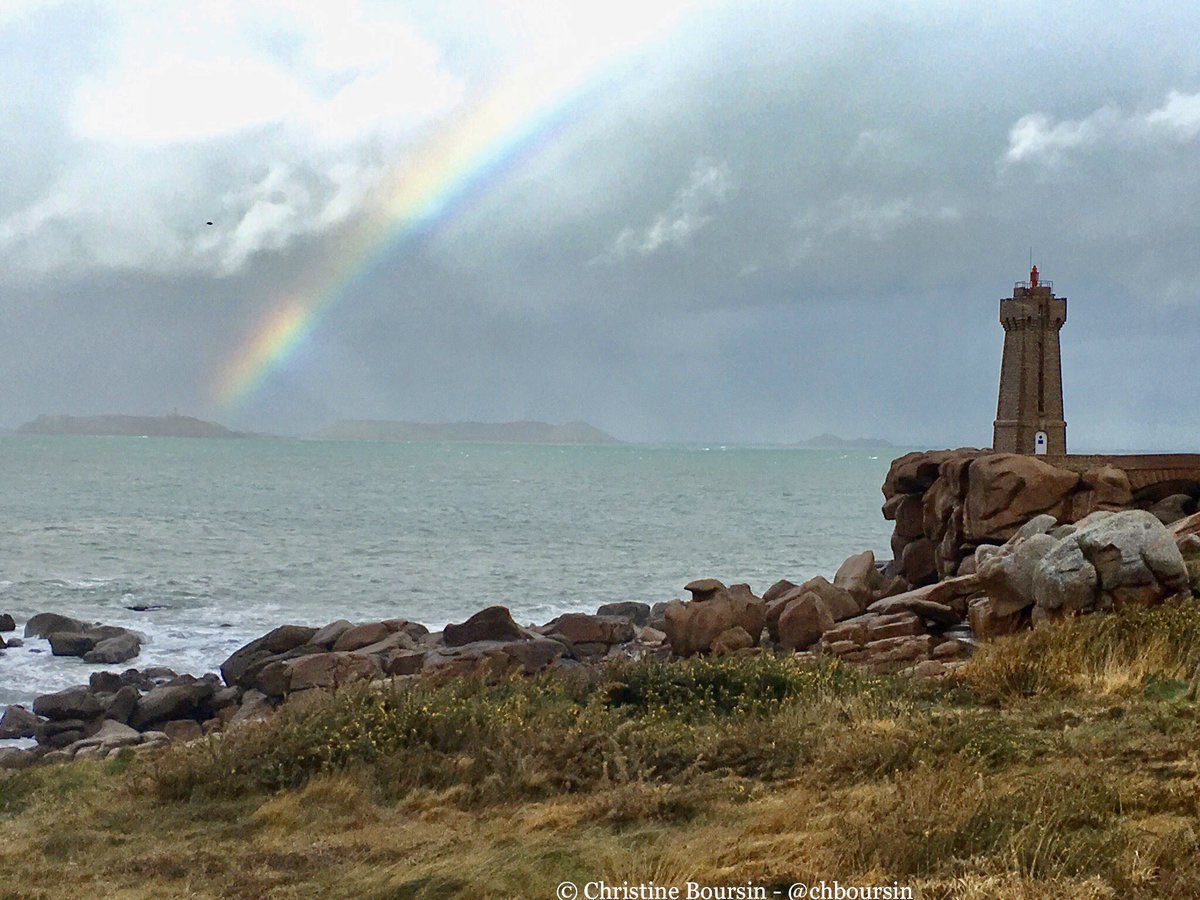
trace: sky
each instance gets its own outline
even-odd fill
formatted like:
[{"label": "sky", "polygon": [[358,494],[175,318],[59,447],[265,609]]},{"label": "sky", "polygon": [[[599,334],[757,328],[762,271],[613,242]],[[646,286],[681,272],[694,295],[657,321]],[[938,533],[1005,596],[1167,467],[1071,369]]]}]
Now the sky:
[{"label": "sky", "polygon": [[1073,450],[1200,450],[1194,381],[1200,326],[1200,6],[1192,3],[708,2],[701,0],[317,2],[282,0],[0,1],[0,426],[12,427],[39,414],[187,413],[249,430],[305,435],[338,419],[587,421],[627,441],[785,443],[828,432],[928,447],[989,444],[1003,339],[997,307],[1034,260],[1069,306],[1062,340],[1068,444]]}]

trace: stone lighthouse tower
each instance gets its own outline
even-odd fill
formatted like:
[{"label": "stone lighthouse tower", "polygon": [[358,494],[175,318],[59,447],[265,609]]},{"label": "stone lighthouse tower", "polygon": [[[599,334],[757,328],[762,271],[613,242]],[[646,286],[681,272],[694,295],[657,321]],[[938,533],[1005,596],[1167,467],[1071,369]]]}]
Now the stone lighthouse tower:
[{"label": "stone lighthouse tower", "polygon": [[1066,454],[1066,424],[1064,418],[1059,333],[1066,319],[1066,298],[1054,296],[1052,282],[1039,282],[1038,271],[1034,265],[1028,282],[1017,282],[1012,298],[1000,300],[1000,320],[1005,332],[997,414],[994,424],[993,449],[1000,452],[1059,455]]}]

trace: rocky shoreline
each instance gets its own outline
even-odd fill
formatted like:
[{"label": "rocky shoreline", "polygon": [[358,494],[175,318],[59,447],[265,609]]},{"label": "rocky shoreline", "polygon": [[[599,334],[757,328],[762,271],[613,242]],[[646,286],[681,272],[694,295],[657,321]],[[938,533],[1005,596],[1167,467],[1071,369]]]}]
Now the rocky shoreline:
[{"label": "rocky shoreline", "polygon": [[[947,677],[963,664],[976,643],[1059,618],[1200,596],[1200,490],[1134,494],[1123,472],[1109,466],[1079,475],[1030,457],[966,449],[907,454],[893,462],[883,489],[885,518],[895,521],[893,561],[879,562],[869,550],[847,558],[831,580],[818,576],[798,585],[784,578],[757,596],[749,586],[702,579],[686,585],[690,601],[609,603],[592,613],[570,612],[539,626],[519,626],[507,608],[494,604],[438,632],[403,618],[356,624],[342,619],[320,627],[281,625],[235,651],[216,672],[197,677],[160,667],[94,673],[87,684],[40,696],[29,709],[11,705],[0,719],[0,739],[33,738],[35,748],[0,748],[0,769],[79,758],[101,758],[195,740],[265,718],[280,706],[357,681],[393,681],[479,674],[494,676],[600,665],[610,660],[763,653],[788,654],[807,660],[832,657],[846,664],[921,677]],[[54,653],[112,665],[137,658],[141,639],[131,631],[44,612],[24,623],[24,636],[47,638]],[[0,613],[0,632],[13,633],[19,623]],[[0,636],[0,652],[21,640]]]}]

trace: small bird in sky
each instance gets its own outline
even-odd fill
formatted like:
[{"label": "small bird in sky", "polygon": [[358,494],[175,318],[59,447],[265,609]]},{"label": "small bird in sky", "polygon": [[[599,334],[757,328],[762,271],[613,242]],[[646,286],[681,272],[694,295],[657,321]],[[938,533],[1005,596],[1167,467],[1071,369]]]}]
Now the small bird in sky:
[{"label": "small bird in sky", "polygon": [[206,225],[211,226],[214,224],[212,221],[208,221],[207,220]]}]

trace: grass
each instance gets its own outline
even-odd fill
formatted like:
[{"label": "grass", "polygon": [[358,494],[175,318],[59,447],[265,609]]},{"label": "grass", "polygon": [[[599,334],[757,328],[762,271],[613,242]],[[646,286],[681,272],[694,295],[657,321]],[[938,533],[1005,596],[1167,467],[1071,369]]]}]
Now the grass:
[{"label": "grass", "polygon": [[1200,643],[1200,615],[1183,604],[1085,619],[1004,639],[982,649],[956,682],[933,685],[768,657],[615,665],[602,672],[505,681],[451,680],[396,689],[360,686],[289,708],[260,726],[158,755],[0,773],[0,896],[231,897],[551,897],[560,881],[785,886],[795,881],[910,886],[922,897],[1195,897],[1200,893],[1200,706],[1185,695]]}]

